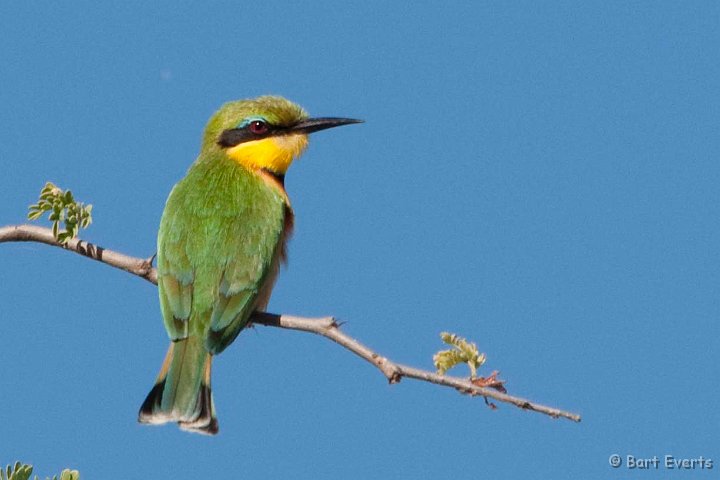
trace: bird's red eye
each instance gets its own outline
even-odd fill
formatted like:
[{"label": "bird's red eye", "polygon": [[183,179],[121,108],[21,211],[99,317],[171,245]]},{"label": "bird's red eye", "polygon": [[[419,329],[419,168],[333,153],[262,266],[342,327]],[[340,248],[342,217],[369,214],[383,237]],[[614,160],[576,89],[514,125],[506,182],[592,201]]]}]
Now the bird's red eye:
[{"label": "bird's red eye", "polygon": [[267,133],[269,129],[267,124],[260,120],[254,120],[250,122],[248,127],[251,133],[258,135],[261,135]]}]

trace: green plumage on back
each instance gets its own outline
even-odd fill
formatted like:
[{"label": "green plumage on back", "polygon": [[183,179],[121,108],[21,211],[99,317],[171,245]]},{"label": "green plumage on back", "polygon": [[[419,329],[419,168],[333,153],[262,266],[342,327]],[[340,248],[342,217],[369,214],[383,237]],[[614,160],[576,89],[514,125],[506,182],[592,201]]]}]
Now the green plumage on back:
[{"label": "green plumage on back", "polygon": [[218,429],[210,387],[210,372],[212,356],[223,351],[247,324],[252,312],[266,307],[292,225],[292,213],[283,185],[284,174],[293,159],[301,154],[307,143],[307,133],[356,121],[335,118],[309,119],[301,108],[279,96],[227,103],[210,120],[205,132],[201,153],[184,178],[173,189],[166,203],[158,233],[157,260],[160,304],[165,326],[172,343],[154,387],[141,407],[139,420],[144,423],[178,422],[181,428],[202,433],[215,434]]},{"label": "green plumage on back", "polygon": [[204,337],[209,353],[220,353],[234,338],[252,311],[251,307],[256,299],[276,260],[283,231],[287,208],[280,194],[270,189],[261,179],[229,159],[216,156],[207,159],[201,158],[190,170],[185,178],[175,186],[168,200],[161,222],[158,241],[158,274],[162,287],[160,293],[162,311],[168,333],[173,340],[182,339],[192,334]]}]

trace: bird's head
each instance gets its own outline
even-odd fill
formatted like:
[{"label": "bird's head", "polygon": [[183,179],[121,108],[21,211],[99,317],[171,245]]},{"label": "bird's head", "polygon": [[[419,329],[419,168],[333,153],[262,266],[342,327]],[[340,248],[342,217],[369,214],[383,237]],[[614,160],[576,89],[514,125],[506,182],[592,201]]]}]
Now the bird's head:
[{"label": "bird's head", "polygon": [[321,118],[309,118],[308,114],[299,106],[281,97],[275,96],[263,96],[257,98],[226,103],[211,118],[205,130],[203,148],[220,148],[228,157],[250,169],[257,170],[265,170],[280,176],[284,175],[294,159],[300,156],[307,146],[309,133],[338,126],[362,122],[354,119],[327,117]]}]

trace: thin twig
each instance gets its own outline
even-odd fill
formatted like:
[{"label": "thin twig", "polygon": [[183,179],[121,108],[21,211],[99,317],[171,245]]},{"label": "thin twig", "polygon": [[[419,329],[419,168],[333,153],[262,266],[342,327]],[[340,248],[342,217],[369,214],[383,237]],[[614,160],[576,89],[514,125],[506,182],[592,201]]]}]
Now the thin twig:
[{"label": "thin twig", "polygon": [[121,269],[145,279],[157,285],[157,272],[152,266],[152,260],[154,256],[144,260],[102,248],[91,243],[75,238],[69,240],[63,245],[55,239],[51,229],[26,224],[22,225],[0,227],[0,242],[20,242],[29,241],[43,243],[61,248],[107,264],[116,268]]},{"label": "thin twig", "polygon": [[[392,385],[405,377],[454,388],[462,393],[487,398],[514,405],[520,408],[545,414],[555,418],[566,418],[580,423],[580,415],[535,403],[525,399],[505,394],[490,388],[481,387],[472,383],[469,379],[439,374],[396,363],[380,355],[358,341],[342,332],[334,317],[308,318],[262,312],[256,312],[251,319],[253,323],[267,326],[314,333],[330,339],[373,365],[381,371]],[[144,259],[129,256],[103,248],[75,238],[62,245],[54,239],[51,229],[30,225],[0,226],[0,243],[6,242],[30,241],[43,243],[65,249],[121,269],[138,276],[157,285],[157,272],[152,266],[152,257]]]}]

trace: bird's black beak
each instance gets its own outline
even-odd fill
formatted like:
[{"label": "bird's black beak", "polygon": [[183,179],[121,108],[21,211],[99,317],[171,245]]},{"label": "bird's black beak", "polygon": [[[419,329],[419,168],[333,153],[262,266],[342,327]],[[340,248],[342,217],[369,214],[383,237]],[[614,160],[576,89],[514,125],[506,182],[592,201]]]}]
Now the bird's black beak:
[{"label": "bird's black beak", "polygon": [[289,128],[289,132],[296,133],[307,134],[330,128],[346,125],[359,123],[363,123],[363,120],[344,118],[324,117],[322,118],[311,118],[302,121]]}]

